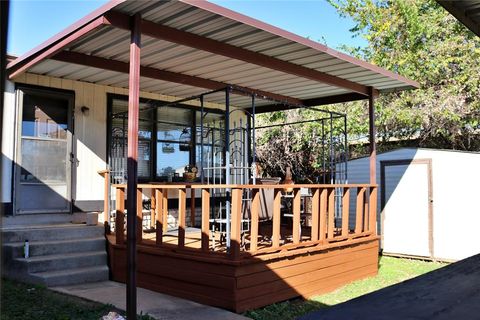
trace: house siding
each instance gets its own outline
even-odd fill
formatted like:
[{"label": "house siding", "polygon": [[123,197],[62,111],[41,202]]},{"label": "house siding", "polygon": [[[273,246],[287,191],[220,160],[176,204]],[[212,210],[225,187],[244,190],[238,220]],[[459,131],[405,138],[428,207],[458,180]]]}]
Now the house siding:
[{"label": "house siding", "polygon": [[[103,179],[96,171],[106,169],[107,147],[107,94],[111,93],[122,95],[128,95],[128,89],[89,83],[27,73],[14,78],[14,82],[8,82],[4,97],[5,101],[4,122],[2,128],[3,135],[2,148],[2,156],[8,160],[3,162],[2,169],[3,174],[2,179],[1,202],[8,206],[12,199],[12,187],[13,183],[12,168],[15,160],[16,142],[15,126],[17,122],[15,111],[16,106],[14,84],[22,84],[39,86],[47,88],[70,90],[75,93],[74,116],[74,135],[72,148],[78,162],[72,177],[75,182],[72,186],[72,199],[76,202],[81,202],[89,204],[84,208],[93,208],[100,206],[104,194]],[[141,98],[168,101],[174,101],[179,98],[147,92],[141,92]],[[207,108],[222,108],[222,106],[212,103],[204,103]],[[235,112],[230,122],[238,121],[240,112]],[[88,115],[83,114],[80,109],[84,106],[89,107]],[[77,211],[83,207],[78,206]]]}]

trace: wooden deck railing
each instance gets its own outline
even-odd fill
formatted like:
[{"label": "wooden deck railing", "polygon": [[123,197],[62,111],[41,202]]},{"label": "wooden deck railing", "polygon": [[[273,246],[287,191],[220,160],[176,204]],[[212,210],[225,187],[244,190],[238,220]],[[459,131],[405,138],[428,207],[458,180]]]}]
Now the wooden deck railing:
[{"label": "wooden deck railing", "polygon": [[[328,184],[288,185],[293,191],[289,196],[291,203],[291,221],[288,225],[282,224],[282,198],[285,198],[285,185],[201,185],[139,184],[137,192],[137,242],[167,248],[184,249],[191,252],[220,254],[235,260],[240,259],[245,256],[258,256],[269,253],[287,252],[306,247],[327,247],[336,242],[349,242],[359,238],[376,236],[377,186],[366,184]],[[211,244],[212,233],[211,228],[211,200],[214,189],[229,191],[231,219],[230,226],[230,248],[215,246]],[[125,244],[125,203],[126,185],[112,185],[116,190],[116,205],[115,236],[117,244]],[[265,190],[273,190],[273,213],[267,222],[260,222],[261,196]],[[167,218],[171,209],[176,209],[178,213],[177,221],[178,231],[174,236],[168,233]],[[187,214],[190,216],[189,227],[198,227],[197,245],[190,245],[196,241],[189,238],[189,245],[186,244]],[[145,214],[150,216],[150,224],[155,235],[153,242],[151,236],[147,239],[142,230],[142,224]],[[195,215],[195,194],[201,198],[201,218],[197,221]],[[144,199],[150,195],[150,210],[149,214],[143,209]],[[301,226],[307,210],[311,218],[310,226]],[[355,212],[350,213],[350,203],[352,197],[355,201]],[[242,225],[247,219],[250,224],[249,230],[243,230]],[[190,196],[190,209],[187,213],[187,197],[188,191]],[[301,189],[309,191],[307,197]],[[245,201],[245,194],[249,194],[249,199]],[[168,207],[173,203],[178,203],[172,208]],[[302,209],[302,200],[309,199],[305,201]],[[169,200],[169,196],[178,201]]]}]

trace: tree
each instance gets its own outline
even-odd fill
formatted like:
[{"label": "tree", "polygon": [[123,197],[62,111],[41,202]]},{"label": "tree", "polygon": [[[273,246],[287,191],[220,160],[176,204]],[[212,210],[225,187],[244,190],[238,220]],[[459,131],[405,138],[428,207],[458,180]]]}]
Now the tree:
[{"label": "tree", "polygon": [[[417,141],[419,146],[465,150],[478,150],[480,146],[479,132],[480,98],[480,40],[433,0],[328,0],[337,10],[341,16],[350,17],[356,24],[352,30],[354,36],[364,37],[368,44],[365,48],[351,48],[344,45],[343,49],[360,58],[419,82],[421,89],[383,94],[376,101],[376,122],[380,149],[392,141]],[[293,170],[305,174],[317,174],[318,161],[311,159],[319,159],[319,151],[311,146],[310,134],[314,125],[302,126],[294,130],[296,139],[292,139],[286,131],[278,130],[265,134],[259,134],[260,161],[267,166],[267,171],[281,173],[280,162],[283,166],[290,164]],[[327,109],[346,113],[348,122],[348,135],[351,141],[364,141],[368,133],[368,118],[366,102],[353,102],[322,107]],[[293,118],[308,118],[312,115],[306,110],[280,112],[260,117],[265,124]],[[282,162],[281,158],[292,154],[301,161]],[[280,142],[285,144],[283,148],[278,147]]]},{"label": "tree", "polygon": [[[330,181],[329,167],[334,165],[335,160],[345,157],[345,126],[344,117],[335,116],[330,119],[330,114],[310,109],[298,109],[282,112],[274,112],[259,116],[258,135],[256,153],[264,174],[269,176],[284,177],[287,167],[291,168],[295,181],[310,183]],[[280,126],[261,128],[264,124],[270,127],[273,123]]]},{"label": "tree", "polygon": [[393,139],[409,139],[418,137],[422,146],[467,150],[477,150],[480,146],[479,135],[480,95],[480,40],[433,0],[399,0],[395,1],[379,0],[329,0],[341,16],[350,17],[356,24],[352,31],[354,35],[364,37],[369,45],[365,48],[344,48],[353,54],[376,65],[398,73],[420,83],[421,89],[382,95],[377,104],[377,121],[379,136],[383,142]]}]

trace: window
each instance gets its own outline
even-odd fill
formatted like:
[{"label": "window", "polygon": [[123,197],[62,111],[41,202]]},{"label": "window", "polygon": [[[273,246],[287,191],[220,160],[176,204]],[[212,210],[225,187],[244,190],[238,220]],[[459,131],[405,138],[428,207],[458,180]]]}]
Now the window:
[{"label": "window", "polygon": [[163,181],[171,181],[181,177],[184,171],[184,167],[192,163],[193,152],[192,129],[194,127],[193,116],[196,111],[193,110],[167,106],[169,107],[161,107],[157,109],[157,126],[156,135],[157,139],[156,156],[156,175],[158,180]]},{"label": "window", "polygon": [[[201,165],[200,128],[200,112],[187,105],[156,107],[156,102],[148,101],[141,101],[140,105],[139,122],[138,175],[140,181],[172,181],[181,180],[185,166],[194,164],[200,169]],[[109,100],[109,108],[108,127],[110,132],[109,137],[109,162],[112,173],[112,177],[115,183],[124,183],[126,179],[126,172],[128,116],[128,104],[127,97],[110,95]],[[204,114],[204,132],[207,131],[208,123],[220,123],[224,113],[220,110],[207,110]],[[204,163],[207,163],[207,150],[211,149],[207,141],[204,141]],[[217,150],[216,159],[217,163],[221,160],[223,152]]]},{"label": "window", "polygon": [[[119,181],[126,177],[126,163],[128,139],[128,101],[121,99],[113,99],[111,106],[111,116],[109,117],[110,125],[110,165],[115,174],[120,174]],[[144,103],[140,103],[138,142],[138,174],[139,178],[147,180],[151,177],[152,132],[153,128],[152,117],[152,110]]]},{"label": "window", "polygon": [[23,95],[23,107],[21,128],[22,132],[21,153],[22,162],[20,178],[20,182],[39,183],[65,183],[67,176],[67,171],[68,143],[67,139],[68,133],[68,100],[35,93],[29,93]]},{"label": "window", "polygon": [[[225,166],[225,144],[224,146],[225,138],[224,119],[223,115],[212,113],[205,113],[203,121],[203,134],[201,131],[201,126],[197,125],[196,144],[196,162],[199,169],[203,167],[207,169],[204,170],[204,176],[208,184],[209,183],[223,183],[225,182],[223,178],[224,173],[224,169],[213,169]],[[197,123],[200,124],[200,112],[197,115]]]}]

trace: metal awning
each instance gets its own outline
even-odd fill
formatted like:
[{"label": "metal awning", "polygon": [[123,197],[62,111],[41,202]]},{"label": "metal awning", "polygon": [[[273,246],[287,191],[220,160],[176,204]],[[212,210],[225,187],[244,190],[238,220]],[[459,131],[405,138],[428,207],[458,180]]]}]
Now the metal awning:
[{"label": "metal awning", "polygon": [[[329,48],[323,45],[211,3],[197,0],[174,1],[111,1],[36,48],[8,64],[10,79],[24,72],[127,88],[128,80],[129,52],[131,15],[142,13],[141,90],[179,97],[187,97],[230,85],[268,99],[258,101],[259,113],[263,104],[272,107],[271,99],[276,102],[275,106],[288,105],[317,105],[368,98],[371,86],[375,94],[418,87],[417,83],[391,72]],[[250,96],[232,95],[231,105],[250,108]],[[223,103],[222,96],[216,102],[214,97],[208,102]]]},{"label": "metal awning", "polygon": [[436,1],[468,28],[478,36],[480,36],[480,0],[456,1],[450,1],[438,0]]}]

